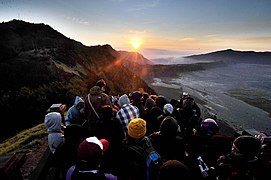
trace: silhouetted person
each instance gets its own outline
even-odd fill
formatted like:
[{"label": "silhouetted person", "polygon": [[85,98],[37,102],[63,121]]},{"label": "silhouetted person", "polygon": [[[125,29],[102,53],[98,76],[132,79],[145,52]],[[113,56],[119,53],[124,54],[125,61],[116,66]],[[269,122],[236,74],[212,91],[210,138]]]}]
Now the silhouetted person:
[{"label": "silhouetted person", "polygon": [[106,85],[106,83],[103,79],[99,79],[101,80],[97,81],[96,85],[91,88],[88,95],[84,98],[85,106],[84,112],[86,117],[88,121],[88,127],[89,135],[93,136],[94,131],[97,123],[100,119],[100,112],[103,105],[108,105],[112,107],[112,105],[110,97],[105,93],[104,93]]}]

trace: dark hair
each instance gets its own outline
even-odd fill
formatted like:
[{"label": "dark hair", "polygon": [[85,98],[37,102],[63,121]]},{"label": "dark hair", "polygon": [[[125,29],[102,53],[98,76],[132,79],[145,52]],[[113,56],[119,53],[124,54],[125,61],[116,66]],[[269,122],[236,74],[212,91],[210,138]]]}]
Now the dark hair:
[{"label": "dark hair", "polygon": [[101,111],[101,115],[104,121],[105,120],[109,120],[113,115],[113,110],[111,106],[109,105],[103,105]]},{"label": "dark hair", "polygon": [[177,135],[178,125],[177,120],[174,118],[170,116],[166,116],[163,120],[160,127],[160,132],[162,135],[169,136],[175,136]]},{"label": "dark hair", "polygon": [[187,180],[191,178],[191,176],[190,171],[186,165],[181,162],[177,160],[168,160],[161,166],[160,173],[158,179],[159,180],[165,180],[169,179],[173,180],[178,179]]}]

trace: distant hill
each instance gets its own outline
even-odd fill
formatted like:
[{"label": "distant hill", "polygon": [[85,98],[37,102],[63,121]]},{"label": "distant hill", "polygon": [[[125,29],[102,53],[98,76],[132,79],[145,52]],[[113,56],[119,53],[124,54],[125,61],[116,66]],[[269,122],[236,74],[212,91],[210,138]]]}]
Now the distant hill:
[{"label": "distant hill", "polygon": [[[17,20],[13,20],[9,22],[0,23],[0,80],[1,84],[0,93],[0,113],[8,116],[8,119],[3,119],[5,126],[0,126],[0,139],[14,132],[42,122],[46,111],[52,103],[65,103],[69,108],[73,103],[75,95],[85,96],[88,92],[89,88],[93,86],[98,79],[103,78],[107,83],[106,93],[115,95],[126,93],[143,88],[146,92],[155,93],[154,90],[149,87],[147,83],[122,64],[122,55],[109,45],[87,47],[81,43],[66,37],[49,26],[44,24],[35,24]],[[130,59],[127,52],[127,61]],[[146,60],[142,57],[142,62]]]},{"label": "distant hill", "polygon": [[233,62],[244,62],[263,63],[271,63],[271,52],[264,52],[244,51],[238,51],[230,49],[225,50],[219,51],[218,51],[205,54],[196,55],[188,56],[184,57],[187,58],[195,59],[200,60],[205,60],[210,61],[210,60],[214,61]]},{"label": "distant hill", "polygon": [[123,64],[127,63],[125,62],[130,62],[139,64],[143,65],[147,64],[150,65],[154,65],[154,62],[151,61],[146,58],[141,54],[137,52],[132,52],[122,51],[118,51],[120,54],[120,58]]}]

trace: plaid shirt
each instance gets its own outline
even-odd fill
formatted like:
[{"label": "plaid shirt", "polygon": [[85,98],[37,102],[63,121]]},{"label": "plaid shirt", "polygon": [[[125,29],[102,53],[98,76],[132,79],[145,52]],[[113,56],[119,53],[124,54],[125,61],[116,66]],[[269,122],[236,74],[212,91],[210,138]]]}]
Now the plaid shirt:
[{"label": "plaid shirt", "polygon": [[127,104],[123,105],[119,111],[118,111],[116,115],[117,119],[119,119],[123,127],[125,134],[127,134],[128,129],[128,125],[131,120],[137,118],[139,118],[139,109],[137,107],[130,104]]}]

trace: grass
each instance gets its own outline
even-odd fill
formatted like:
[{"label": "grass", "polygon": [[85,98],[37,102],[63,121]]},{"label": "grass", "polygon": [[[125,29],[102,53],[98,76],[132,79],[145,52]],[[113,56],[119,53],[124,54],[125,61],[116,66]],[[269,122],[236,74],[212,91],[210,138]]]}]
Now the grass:
[{"label": "grass", "polygon": [[0,144],[0,156],[6,154],[11,153],[22,152],[26,152],[32,150],[30,149],[34,144],[39,143],[43,143],[39,141],[41,138],[47,135],[47,131],[43,123],[40,124],[35,126],[29,129],[24,130],[19,133],[13,137],[6,140]]}]

